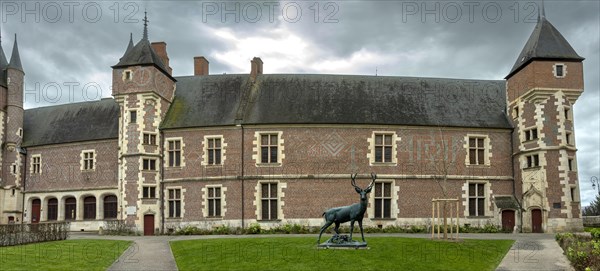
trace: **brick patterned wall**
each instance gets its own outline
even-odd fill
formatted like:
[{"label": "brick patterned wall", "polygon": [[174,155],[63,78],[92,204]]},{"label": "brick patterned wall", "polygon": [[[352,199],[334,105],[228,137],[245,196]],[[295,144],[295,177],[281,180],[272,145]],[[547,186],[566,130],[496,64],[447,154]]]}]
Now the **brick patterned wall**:
[{"label": "brick patterned wall", "polygon": [[553,71],[553,66],[558,62],[554,61],[542,61],[539,60],[532,62],[510,78],[507,80],[508,101],[513,101],[534,87],[541,88],[549,88],[576,89],[583,90],[583,66],[581,62],[570,62],[560,61],[560,63],[564,63],[567,68],[567,75],[563,78],[555,78]]},{"label": "brick patterned wall", "polygon": [[[118,159],[117,152],[118,144],[117,140],[105,140],[107,141],[73,143],[56,145],[33,147],[28,148],[26,176],[26,192],[45,191],[60,191],[84,189],[111,188],[116,188],[118,183],[117,170]],[[80,169],[81,155],[82,150],[95,150],[96,163],[94,171],[84,171]],[[41,155],[42,161],[42,174],[33,173],[29,170],[32,155]]]}]

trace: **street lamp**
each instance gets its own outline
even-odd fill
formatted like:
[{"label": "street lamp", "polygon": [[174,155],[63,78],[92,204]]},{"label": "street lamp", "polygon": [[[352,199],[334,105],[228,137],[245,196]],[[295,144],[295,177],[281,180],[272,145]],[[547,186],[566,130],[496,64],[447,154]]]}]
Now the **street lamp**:
[{"label": "street lamp", "polygon": [[[599,181],[597,177],[596,176],[592,176],[591,179],[591,181],[593,189],[596,189],[596,186],[599,185],[600,185]],[[600,196],[600,186],[598,188],[598,193]]]}]

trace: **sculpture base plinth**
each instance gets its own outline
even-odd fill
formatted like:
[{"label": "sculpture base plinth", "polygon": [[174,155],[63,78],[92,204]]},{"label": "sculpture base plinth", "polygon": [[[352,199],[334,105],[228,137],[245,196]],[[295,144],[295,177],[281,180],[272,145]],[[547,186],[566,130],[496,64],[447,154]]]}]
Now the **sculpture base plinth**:
[{"label": "sculpture base plinth", "polygon": [[318,245],[317,246],[318,249],[369,249],[366,242],[361,242],[350,240],[349,235],[335,235],[325,242]]}]

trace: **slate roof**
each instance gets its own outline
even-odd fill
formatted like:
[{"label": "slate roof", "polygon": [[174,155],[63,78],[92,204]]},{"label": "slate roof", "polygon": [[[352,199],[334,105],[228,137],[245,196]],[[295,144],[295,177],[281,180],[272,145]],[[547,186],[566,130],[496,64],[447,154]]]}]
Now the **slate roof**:
[{"label": "slate roof", "polygon": [[535,59],[569,60],[581,61],[585,59],[578,55],[568,42],[556,28],[543,16],[538,21],[532,33],[512,68],[510,72],[505,78],[505,79],[510,77],[517,72],[531,61]]},{"label": "slate roof", "polygon": [[6,87],[7,85],[7,80],[5,68],[6,69],[8,65],[8,62],[1,44],[0,45],[0,86],[2,86]]},{"label": "slate roof", "polygon": [[496,196],[494,197],[494,201],[496,205],[499,209],[510,209],[519,210],[520,206],[515,198],[511,195],[512,196]]},{"label": "slate roof", "polygon": [[103,99],[99,101],[87,102],[68,104],[30,109],[25,110],[24,115],[24,138],[22,144],[23,147],[76,142],[93,140],[114,139],[118,139],[118,128],[119,108],[117,103],[112,99]]},{"label": "slate roof", "polygon": [[8,65],[8,67],[13,68],[18,70],[23,71],[22,64],[21,65],[20,55],[18,49],[17,39],[17,35],[15,33],[15,37],[13,49],[10,61]]},{"label": "slate roof", "polygon": [[152,48],[150,42],[146,39],[142,39],[134,46],[130,50],[129,46],[124,55],[117,64],[112,67],[116,68],[134,66],[154,65],[165,74],[171,77],[167,69],[161,59]]},{"label": "slate roof", "polygon": [[191,127],[201,127],[241,124],[361,124],[443,126],[488,128],[511,128],[504,111],[506,107],[505,81],[428,78],[343,75],[270,74],[258,76],[255,85],[249,84],[249,75],[218,75],[178,77],[176,96],[161,128],[165,129]]}]

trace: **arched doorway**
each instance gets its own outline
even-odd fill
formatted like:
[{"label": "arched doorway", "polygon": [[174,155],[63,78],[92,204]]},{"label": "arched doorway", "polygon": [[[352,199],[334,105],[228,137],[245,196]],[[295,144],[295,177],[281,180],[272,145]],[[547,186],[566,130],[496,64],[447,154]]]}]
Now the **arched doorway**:
[{"label": "arched doorway", "polygon": [[31,207],[32,212],[31,223],[39,223],[40,219],[41,207],[41,200],[39,199],[34,199],[32,202],[32,209]]},{"label": "arched doorway", "polygon": [[503,210],[502,213],[502,228],[504,231],[511,232],[513,231],[515,224],[515,211],[513,210]]},{"label": "arched doorway", "polygon": [[531,210],[532,226],[532,232],[535,233],[541,233],[543,232],[542,223],[542,213],[541,209],[533,209]]}]

